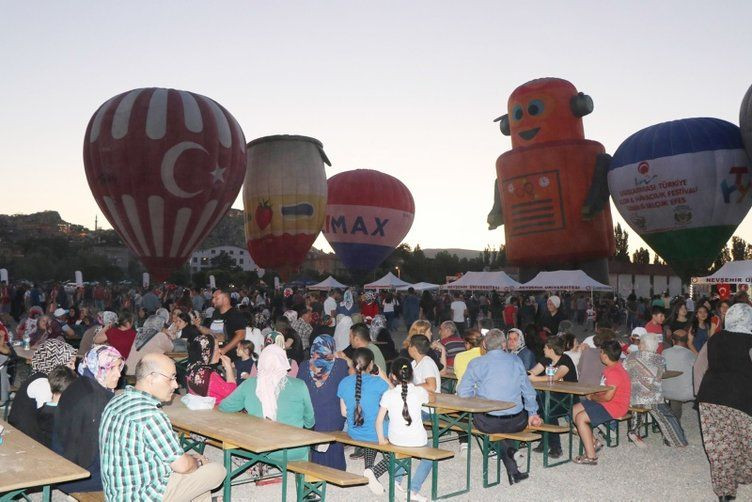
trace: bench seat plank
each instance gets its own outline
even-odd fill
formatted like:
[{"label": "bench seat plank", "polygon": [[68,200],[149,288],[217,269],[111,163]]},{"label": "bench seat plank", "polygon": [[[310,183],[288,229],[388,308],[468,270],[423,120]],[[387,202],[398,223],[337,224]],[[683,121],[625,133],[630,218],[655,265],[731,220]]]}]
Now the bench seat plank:
[{"label": "bench seat plank", "polygon": [[345,431],[339,431],[326,433],[336,438],[334,439],[340,443],[387,452],[399,454],[411,457],[432,460],[441,460],[453,457],[454,453],[451,451],[428,447],[403,447],[391,444],[383,445],[376,443],[357,440],[349,437]]},{"label": "bench seat plank", "polygon": [[369,481],[363,476],[307,461],[293,461],[288,463],[288,471],[298,473],[304,475],[312,480],[321,481],[325,481],[340,486],[350,486],[366,484]]}]

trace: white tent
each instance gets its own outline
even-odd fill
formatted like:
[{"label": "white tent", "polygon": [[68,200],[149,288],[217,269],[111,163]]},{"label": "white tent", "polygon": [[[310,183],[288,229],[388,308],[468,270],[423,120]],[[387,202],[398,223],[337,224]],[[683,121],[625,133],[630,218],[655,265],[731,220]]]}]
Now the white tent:
[{"label": "white tent", "polygon": [[406,286],[410,286],[410,284],[402,280],[390,272],[378,280],[368,284],[364,285],[364,289],[368,290],[393,289]]},{"label": "white tent", "polygon": [[597,282],[581,270],[561,270],[557,271],[539,272],[533,279],[517,288],[519,290],[529,290],[570,291],[610,291],[614,289],[610,286]]},{"label": "white tent", "polygon": [[710,276],[700,277],[694,277],[690,280],[693,285],[698,284],[752,284],[752,260],[743,260],[739,261],[733,261],[725,263],[720,269]]},{"label": "white tent", "polygon": [[398,291],[407,291],[411,287],[417,292],[430,291],[439,289],[440,285],[424,282],[419,282],[417,283],[397,288]]},{"label": "white tent", "polygon": [[492,290],[507,291],[512,290],[521,285],[502,271],[492,272],[471,272],[466,273],[457,280],[443,285],[441,289],[456,290]]},{"label": "white tent", "polygon": [[307,287],[307,289],[312,290],[320,290],[327,291],[335,288],[346,289],[348,286],[341,283],[335,279],[331,275],[324,280],[316,284]]}]

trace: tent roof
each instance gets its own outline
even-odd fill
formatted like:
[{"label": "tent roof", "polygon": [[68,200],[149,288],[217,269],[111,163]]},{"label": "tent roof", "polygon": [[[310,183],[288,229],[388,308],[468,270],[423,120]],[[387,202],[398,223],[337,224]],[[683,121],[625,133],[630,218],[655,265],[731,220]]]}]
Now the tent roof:
[{"label": "tent roof", "polygon": [[346,289],[348,286],[339,282],[334,278],[331,275],[319,283],[308,286],[309,290],[328,290],[336,288]]},{"label": "tent roof", "polygon": [[578,291],[610,291],[614,289],[611,286],[600,283],[589,276],[581,270],[560,270],[558,271],[540,272],[531,280],[517,288],[520,290],[555,290]]},{"label": "tent roof", "polygon": [[752,260],[741,260],[739,261],[733,261],[725,263],[720,269],[710,276],[700,277],[694,277],[690,280],[692,284],[752,284]]},{"label": "tent roof", "polygon": [[368,284],[364,285],[364,289],[394,289],[405,286],[410,286],[410,284],[402,280],[393,274],[394,273],[389,272],[384,276],[376,281],[372,282]]},{"label": "tent roof", "polygon": [[437,290],[440,286],[439,285],[426,282],[419,282],[414,284],[410,284],[397,288],[398,291],[407,291],[411,287],[415,289],[415,291]]},{"label": "tent roof", "polygon": [[456,290],[511,290],[521,285],[502,271],[490,272],[477,272],[469,271],[457,280],[446,284],[442,286],[443,289]]}]

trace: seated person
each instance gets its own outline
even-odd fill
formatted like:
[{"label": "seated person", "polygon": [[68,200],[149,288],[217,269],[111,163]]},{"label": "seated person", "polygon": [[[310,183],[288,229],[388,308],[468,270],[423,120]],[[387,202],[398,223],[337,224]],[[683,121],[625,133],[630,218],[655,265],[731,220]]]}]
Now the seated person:
[{"label": "seated person", "polygon": [[161,317],[154,315],[147,318],[137,334],[126,360],[126,374],[130,376],[135,375],[135,369],[138,363],[146,354],[150,353],[165,354],[174,350],[173,340],[171,338],[163,328],[164,324]]},{"label": "seated person", "polygon": [[[463,338],[465,346],[465,351],[459,353],[455,356],[454,363],[454,371],[458,382],[462,377],[470,361],[482,355],[482,345],[484,337],[478,329],[470,329],[465,331]],[[498,331],[502,338],[506,347],[506,337],[502,331],[495,328]]]},{"label": "seated person", "polygon": [[662,380],[662,390],[664,399],[668,400],[672,412],[679,422],[681,418],[683,404],[694,400],[693,381],[693,367],[697,357],[689,346],[689,335],[683,330],[674,330],[671,335],[673,346],[664,350],[663,354],[667,370],[681,371],[683,373],[676,377]]},{"label": "seated person", "polygon": [[[485,337],[484,342],[487,353],[470,361],[457,389],[457,394],[461,397],[477,397],[485,399],[506,401],[514,403],[514,408],[482,414],[473,414],[473,421],[476,428],[486,433],[503,432],[520,432],[530,425],[536,426],[543,423],[539,417],[535,391],[530,382],[522,359],[503,350],[503,337],[494,331],[489,331]],[[502,440],[501,459],[505,465],[510,485],[528,478],[528,474],[519,472],[514,456],[515,452],[512,441]]]},{"label": "seated person", "polygon": [[603,445],[595,441],[592,428],[599,425],[624,416],[628,412],[631,393],[631,385],[628,373],[619,362],[621,354],[621,346],[618,341],[610,339],[601,343],[600,354],[601,360],[605,366],[603,373],[605,385],[615,387],[605,391],[590,395],[573,406],[573,413],[574,421],[585,451],[585,455],[578,456],[572,461],[578,464],[591,465],[597,465],[597,458],[596,454]]},{"label": "seated person", "polygon": [[117,349],[122,356],[127,359],[136,336],[136,332],[133,328],[133,315],[128,311],[122,311],[118,316],[117,324],[107,330],[102,330],[95,335],[94,340],[94,344],[103,344],[107,343]]},{"label": "seated person", "polygon": [[[187,388],[189,393],[204,397],[214,397],[218,404],[237,388],[235,369],[229,357],[220,353],[217,340],[213,335],[203,334],[194,338],[188,348],[188,362],[186,378]],[[221,375],[217,369],[217,364],[221,362],[226,377]]]},{"label": "seated person", "polygon": [[58,402],[62,393],[76,378],[76,372],[69,367],[60,365],[54,368],[48,375],[48,379],[52,396],[51,400],[38,410],[38,417],[39,427],[43,435],[43,439],[42,443],[48,448],[52,448],[52,440],[55,423],[55,419]]},{"label": "seated person", "polygon": [[[274,344],[283,349],[285,349],[285,342],[284,335],[275,331],[269,331],[264,337],[264,348],[270,345]],[[290,366],[290,370],[288,372],[288,376],[293,377],[297,377],[299,369],[299,365],[295,360],[288,357],[288,362]],[[258,358],[250,373],[250,377],[256,377],[258,370]]]},{"label": "seated person", "polygon": [[525,337],[520,329],[512,328],[508,330],[507,336],[506,351],[519,357],[522,361],[526,371],[532,370],[536,363],[536,359],[534,353],[526,345]]},{"label": "seated person", "polygon": [[238,345],[236,349],[239,358],[235,362],[235,369],[236,379],[239,379],[241,383],[247,378],[249,377],[254,366],[255,360],[255,350],[254,343],[249,340],[242,340]]},{"label": "seated person", "polygon": [[[432,338],[432,328],[431,323],[425,320],[416,320],[410,327],[407,337],[403,343],[403,349],[400,350],[399,357],[405,357],[410,358],[408,350],[412,336],[423,335],[430,341]],[[432,344],[428,354],[433,360],[440,372],[447,367],[446,354],[445,347],[438,341]]]},{"label": "seated person", "polygon": [[[385,360],[378,346],[371,341],[369,327],[364,323],[356,323],[351,326],[350,331],[350,345],[353,349],[364,348],[370,349],[374,357],[374,364],[386,375],[386,365]],[[337,353],[337,357],[343,359],[347,362],[350,369],[350,375],[355,373],[352,359],[346,355],[346,351]]]},{"label": "seated person", "polygon": [[604,367],[601,356],[600,347],[604,341],[613,339],[615,336],[614,332],[608,328],[600,328],[597,334],[586,338],[580,346],[580,359],[578,363],[578,382],[589,385],[600,385],[601,379]]}]

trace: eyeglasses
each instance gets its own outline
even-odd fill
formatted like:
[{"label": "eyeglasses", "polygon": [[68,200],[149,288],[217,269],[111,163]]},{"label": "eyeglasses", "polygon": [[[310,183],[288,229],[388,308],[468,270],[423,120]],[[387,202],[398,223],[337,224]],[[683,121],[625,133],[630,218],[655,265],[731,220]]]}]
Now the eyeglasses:
[{"label": "eyeglasses", "polygon": [[171,376],[166,375],[160,372],[154,371],[150,373],[153,374],[157,374],[169,380],[173,381],[177,381],[177,375],[175,374]]}]

